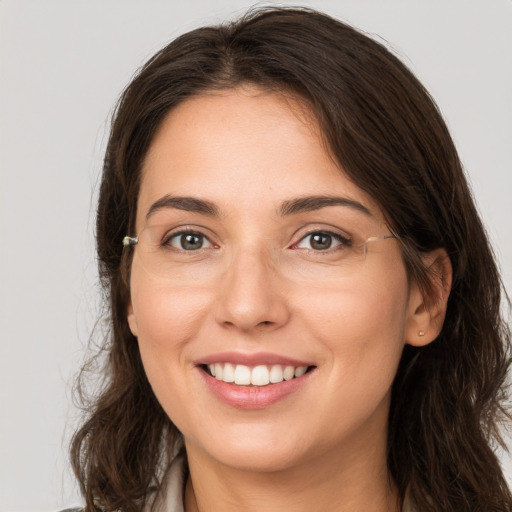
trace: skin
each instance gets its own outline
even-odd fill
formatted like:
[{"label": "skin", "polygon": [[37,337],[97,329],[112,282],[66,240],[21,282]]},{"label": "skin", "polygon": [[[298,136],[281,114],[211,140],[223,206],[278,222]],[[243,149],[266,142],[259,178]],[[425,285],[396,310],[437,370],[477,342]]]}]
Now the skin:
[{"label": "skin", "polygon": [[[352,183],[325,150],[318,125],[305,106],[295,100],[247,86],[191,98],[172,109],[157,132],[144,164],[137,214],[137,232],[164,219],[170,226],[187,226],[205,234],[210,240],[202,250],[173,252],[172,273],[166,280],[154,275],[140,257],[141,248],[135,247],[131,273],[131,302],[127,311],[129,324],[138,341],[147,377],[165,411],[184,436],[190,470],[185,497],[186,512],[211,510],[280,511],[376,511],[398,510],[396,491],[386,470],[386,438],[391,386],[404,344],[426,345],[436,337],[444,319],[445,297],[427,311],[421,293],[407,278],[397,239],[369,243],[364,263],[349,266],[337,249],[325,255],[307,248],[307,229],[342,231],[362,239],[390,234],[378,205],[367,194]],[[222,402],[207,387],[197,361],[212,354],[226,351],[250,354],[265,352],[306,361],[316,367],[297,391],[270,406],[248,411]],[[334,196],[355,200],[369,211],[369,215],[350,207],[338,205],[287,215],[278,214],[282,203],[303,196]],[[219,212],[215,215],[163,207],[145,219],[150,206],[166,195],[191,197],[211,202]],[[446,291],[448,264],[442,252],[429,255],[429,263],[440,267]]]}]

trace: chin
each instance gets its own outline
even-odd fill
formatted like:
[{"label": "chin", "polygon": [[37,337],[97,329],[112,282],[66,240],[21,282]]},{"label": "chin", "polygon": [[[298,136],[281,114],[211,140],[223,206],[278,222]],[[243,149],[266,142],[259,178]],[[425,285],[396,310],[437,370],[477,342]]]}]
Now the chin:
[{"label": "chin", "polygon": [[262,442],[254,443],[250,442],[246,439],[237,443],[227,442],[220,446],[202,447],[206,456],[223,465],[237,471],[260,473],[269,473],[282,471],[299,466],[304,455],[297,451],[296,447],[292,446],[289,447],[285,446],[278,447],[270,443]]}]

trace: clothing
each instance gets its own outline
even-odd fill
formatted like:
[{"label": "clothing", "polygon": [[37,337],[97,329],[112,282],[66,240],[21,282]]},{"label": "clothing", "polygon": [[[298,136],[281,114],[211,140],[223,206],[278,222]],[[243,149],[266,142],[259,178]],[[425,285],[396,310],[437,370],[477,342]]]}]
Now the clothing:
[{"label": "clothing", "polygon": [[[165,476],[161,491],[156,498],[154,505],[151,499],[145,507],[143,512],[184,512],[183,500],[184,496],[184,490],[186,482],[187,471],[186,456],[183,449],[173,460]],[[61,512],[84,512],[83,508],[71,508],[59,511]]]},{"label": "clothing", "polygon": [[[162,489],[155,501],[154,507],[151,512],[184,512],[183,499],[187,473],[186,454],[182,450],[174,459],[169,468],[165,477],[165,481],[162,486]],[[145,512],[149,512],[148,508]]]}]

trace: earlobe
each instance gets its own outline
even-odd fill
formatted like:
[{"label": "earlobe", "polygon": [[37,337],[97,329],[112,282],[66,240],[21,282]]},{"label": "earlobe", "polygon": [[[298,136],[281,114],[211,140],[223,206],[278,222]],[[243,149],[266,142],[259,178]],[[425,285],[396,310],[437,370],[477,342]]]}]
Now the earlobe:
[{"label": "earlobe", "polygon": [[437,249],[424,256],[424,264],[429,269],[430,289],[427,297],[416,283],[412,283],[409,300],[409,312],[406,326],[405,339],[407,344],[419,347],[427,345],[436,339],[440,333],[444,322],[452,280],[452,267],[449,257],[444,249]]},{"label": "earlobe", "polygon": [[136,337],[138,336],[138,331],[136,318],[131,301],[130,301],[127,308],[127,318],[130,330],[131,330],[132,334]]}]

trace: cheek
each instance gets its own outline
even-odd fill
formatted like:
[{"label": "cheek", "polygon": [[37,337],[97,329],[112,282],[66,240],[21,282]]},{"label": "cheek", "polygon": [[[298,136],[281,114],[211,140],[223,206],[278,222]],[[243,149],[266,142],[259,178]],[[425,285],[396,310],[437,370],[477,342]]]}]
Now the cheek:
[{"label": "cheek", "polygon": [[186,364],[187,347],[197,337],[197,333],[203,322],[204,316],[208,314],[211,294],[207,291],[188,287],[179,287],[158,283],[144,275],[140,276],[136,272],[132,273],[131,290],[133,316],[136,323],[139,347],[148,378],[152,381],[155,376],[160,375],[169,377],[169,368],[176,369],[176,365],[182,366]]},{"label": "cheek", "polygon": [[298,314],[307,324],[303,328],[314,333],[314,337],[322,343],[326,349],[325,353],[331,364],[346,376],[350,374],[353,382],[359,382],[363,379],[382,378],[381,382],[392,380],[403,349],[408,306],[408,286],[405,272],[398,272],[394,278],[386,275],[374,276],[358,281],[357,286],[332,286],[309,292],[302,302],[301,310]]},{"label": "cheek", "polygon": [[322,363],[326,377],[323,388],[324,403],[319,403],[319,409],[329,410],[333,428],[333,437],[339,435],[340,430],[348,432],[358,428],[372,418],[380,418],[377,423],[387,421],[391,388],[403,350],[408,292],[406,278],[402,281],[382,281],[380,286],[378,279],[371,279],[366,287],[360,282],[358,287],[321,294],[311,294],[308,300],[310,311],[316,311],[314,315],[302,316],[309,319],[309,325],[303,327],[314,332],[314,337],[322,346]]},{"label": "cheek", "polygon": [[207,298],[201,291],[188,287],[175,287],[155,282],[150,279],[139,279],[132,279],[131,291],[133,311],[137,324],[139,338],[150,338],[158,340],[186,339],[193,335],[198,324],[197,320],[202,316]]},{"label": "cheek", "polygon": [[160,286],[145,277],[139,280],[134,273],[131,284],[133,313],[137,323],[138,334],[137,338],[141,357],[147,378],[158,400],[167,414],[179,428],[187,424],[186,418],[190,408],[194,405],[190,399],[193,384],[189,380],[191,361],[190,353],[205,315],[210,311],[210,294],[205,291],[176,287]]}]

